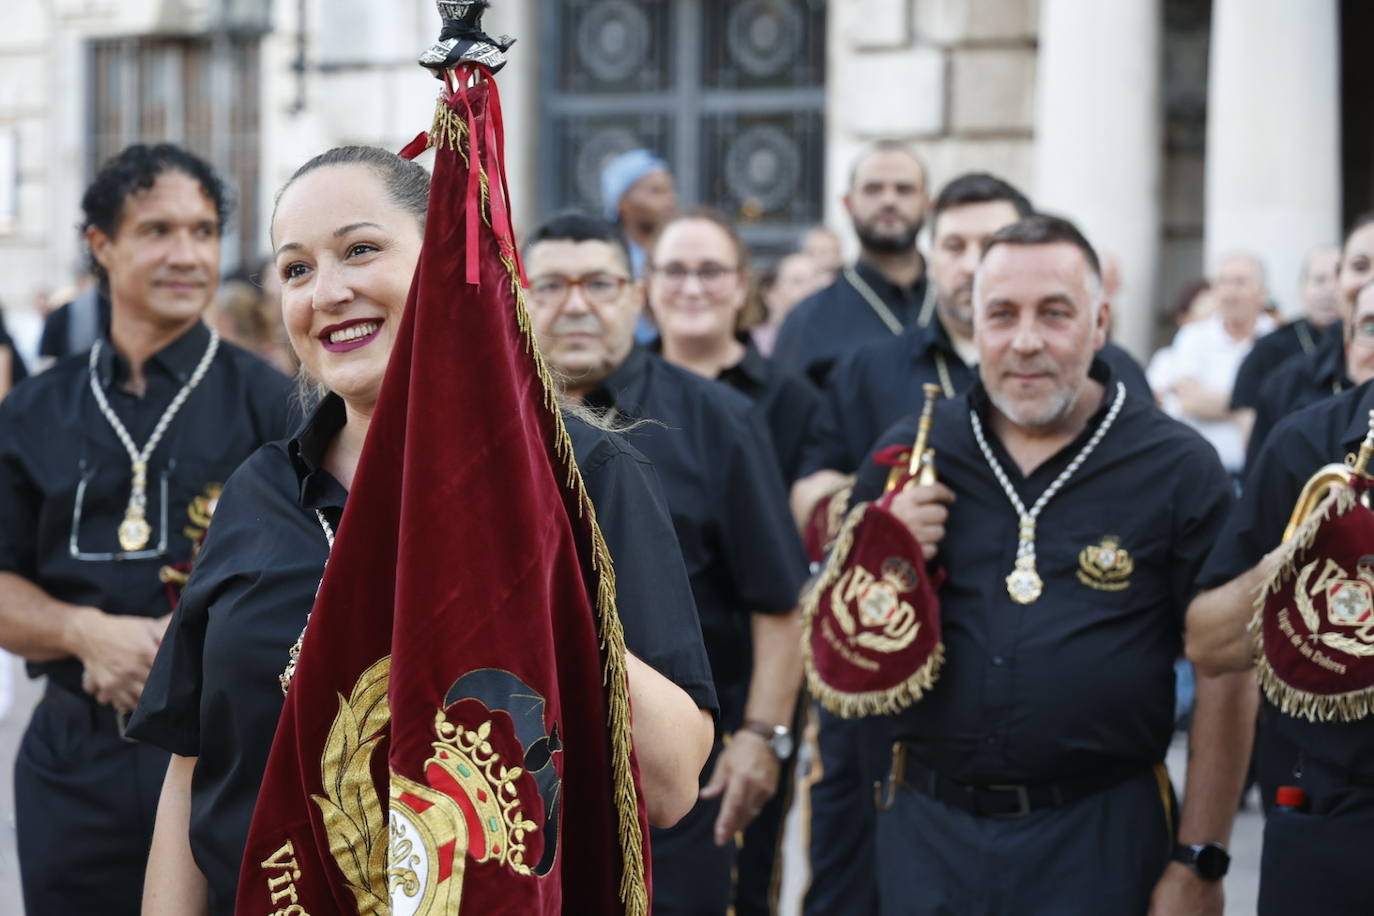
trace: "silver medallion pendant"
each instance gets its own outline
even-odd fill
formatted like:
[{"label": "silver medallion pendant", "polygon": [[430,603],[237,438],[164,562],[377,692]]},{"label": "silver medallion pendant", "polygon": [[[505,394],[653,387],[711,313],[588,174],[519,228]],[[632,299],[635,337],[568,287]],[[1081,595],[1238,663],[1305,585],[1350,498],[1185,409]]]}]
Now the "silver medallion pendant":
[{"label": "silver medallion pendant", "polygon": [[144,517],[142,512],[131,507],[126,511],[126,515],[118,530],[118,538],[121,548],[126,552],[136,552],[144,549],[147,545],[151,535],[151,529]]},{"label": "silver medallion pendant", "polygon": [[1016,567],[1006,578],[1007,591],[1012,600],[1018,604],[1027,605],[1034,603],[1040,596],[1043,590],[1043,583],[1030,558],[1022,558],[1017,560]]}]

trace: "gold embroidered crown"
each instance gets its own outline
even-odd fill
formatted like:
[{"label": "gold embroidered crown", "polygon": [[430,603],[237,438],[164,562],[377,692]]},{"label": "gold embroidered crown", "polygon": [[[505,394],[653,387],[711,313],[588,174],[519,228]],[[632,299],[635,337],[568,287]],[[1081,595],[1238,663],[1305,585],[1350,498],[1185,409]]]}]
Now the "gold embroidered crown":
[{"label": "gold embroidered crown", "polygon": [[436,714],[435,729],[440,739],[432,744],[436,754],[429,761],[440,766],[463,788],[475,807],[485,838],[486,854],[476,861],[494,860],[522,875],[531,874],[531,867],[525,863],[526,837],[538,827],[522,813],[518,781],[525,771],[522,766],[507,767],[490,741],[492,721],[483,722],[475,731],[450,722],[441,710]]}]

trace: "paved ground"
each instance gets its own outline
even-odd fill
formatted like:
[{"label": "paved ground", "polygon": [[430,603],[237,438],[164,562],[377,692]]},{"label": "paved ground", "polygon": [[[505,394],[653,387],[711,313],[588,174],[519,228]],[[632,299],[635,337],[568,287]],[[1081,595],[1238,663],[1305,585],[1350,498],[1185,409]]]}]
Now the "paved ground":
[{"label": "paved ground", "polygon": [[0,650],[0,914],[7,916],[23,913],[15,846],[15,829],[13,795],[13,760],[22,732],[40,692],[39,685],[24,676],[21,665],[12,657]]},{"label": "paved ground", "polygon": [[[15,833],[13,811],[12,762],[19,738],[39,691],[37,685],[24,677],[17,663],[0,652],[0,724],[0,915],[21,914],[21,901],[15,852]],[[1227,880],[1227,916],[1250,916],[1255,913],[1262,820],[1257,812],[1257,800],[1251,797],[1249,807],[1238,816],[1232,847],[1233,861],[1231,876]],[[790,821],[785,863],[781,916],[796,916],[806,877],[794,816]],[[1184,753],[1182,742],[1178,741],[1170,752],[1169,763],[1176,785],[1181,784]]]}]

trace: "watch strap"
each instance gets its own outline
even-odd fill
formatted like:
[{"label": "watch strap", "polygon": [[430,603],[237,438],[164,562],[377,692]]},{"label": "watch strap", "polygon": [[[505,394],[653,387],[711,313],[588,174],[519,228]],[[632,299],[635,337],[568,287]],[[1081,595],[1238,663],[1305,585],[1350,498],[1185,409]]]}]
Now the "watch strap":
[{"label": "watch strap", "polygon": [[[1176,843],[1171,859],[1193,869],[1204,881],[1218,881],[1229,871],[1230,855],[1222,844],[1213,843],[1193,844]],[[1203,861],[1204,856],[1208,857],[1208,862]]]},{"label": "watch strap", "polygon": [[790,731],[784,726],[776,726],[756,720],[748,720],[743,723],[740,730],[754,733],[762,737],[770,742],[777,733],[780,728],[782,734],[786,734]]}]

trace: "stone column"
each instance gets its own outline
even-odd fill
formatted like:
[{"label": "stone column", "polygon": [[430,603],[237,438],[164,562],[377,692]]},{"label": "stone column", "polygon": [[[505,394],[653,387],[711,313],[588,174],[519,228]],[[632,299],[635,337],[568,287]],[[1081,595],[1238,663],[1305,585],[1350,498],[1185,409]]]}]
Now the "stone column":
[{"label": "stone column", "polygon": [[1301,258],[1309,248],[1338,240],[1341,215],[1338,0],[1214,0],[1210,43],[1206,171],[1206,269],[1210,271],[1217,256],[1239,248],[1259,254],[1268,269],[1271,292],[1288,314],[1299,311],[1295,293]]},{"label": "stone column", "polygon": [[1160,84],[1162,13],[1159,0],[1042,0],[1035,135],[1036,159],[1033,201],[1038,208],[1073,219],[1101,254],[1112,253],[1120,263],[1124,285],[1113,302],[1115,339],[1144,360],[1152,340],[1158,266],[1161,212],[1162,114]]}]

